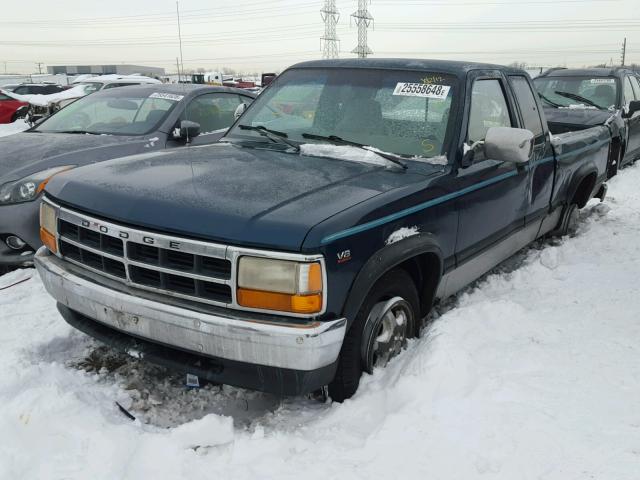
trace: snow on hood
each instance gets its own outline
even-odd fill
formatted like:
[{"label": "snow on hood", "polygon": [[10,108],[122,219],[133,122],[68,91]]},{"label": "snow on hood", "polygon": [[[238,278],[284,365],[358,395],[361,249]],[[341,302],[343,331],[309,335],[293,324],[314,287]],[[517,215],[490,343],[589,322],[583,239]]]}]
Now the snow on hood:
[{"label": "snow on hood", "polygon": [[[362,163],[381,166],[389,166],[394,164],[377,154],[378,153],[393,155],[398,155],[393,153],[385,152],[377,148],[368,146],[365,149],[348,145],[335,145],[318,143],[300,144],[300,154],[304,156],[309,156],[322,157]],[[440,156],[428,158],[424,157],[415,156],[407,159],[435,165],[445,165],[449,162],[446,156]]]},{"label": "snow on hood", "polygon": [[19,119],[12,123],[0,125],[0,137],[8,136],[17,133],[27,130],[31,126],[23,119]]},{"label": "snow on hood", "polygon": [[32,105],[44,107],[58,102],[62,100],[75,99],[86,96],[87,94],[84,86],[80,85],[54,94],[46,95],[37,94],[37,95],[14,95],[18,100],[30,103]]}]

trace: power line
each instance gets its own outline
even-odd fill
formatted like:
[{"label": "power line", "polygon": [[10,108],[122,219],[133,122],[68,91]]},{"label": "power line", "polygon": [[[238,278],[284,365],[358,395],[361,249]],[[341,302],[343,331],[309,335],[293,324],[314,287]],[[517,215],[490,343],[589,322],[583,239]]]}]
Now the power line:
[{"label": "power line", "polygon": [[325,0],[324,6],[321,12],[321,16],[325,25],[325,32],[323,37],[321,37],[321,43],[323,54],[323,58],[328,59],[338,58],[339,54],[339,40],[336,33],[336,27],[339,20],[339,13],[337,10],[335,0]]},{"label": "power line", "polygon": [[357,54],[361,58],[366,58],[368,55],[373,54],[367,43],[368,28],[373,22],[373,18],[367,8],[367,6],[371,0],[358,0],[358,10],[351,15],[355,22],[358,28],[358,43],[356,47],[352,52]]}]

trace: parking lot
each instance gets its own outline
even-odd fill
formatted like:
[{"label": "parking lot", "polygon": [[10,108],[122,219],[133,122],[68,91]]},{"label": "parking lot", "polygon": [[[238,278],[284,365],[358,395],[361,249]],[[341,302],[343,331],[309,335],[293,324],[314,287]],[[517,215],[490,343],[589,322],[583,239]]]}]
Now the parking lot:
[{"label": "parking lot", "polygon": [[[222,478],[292,478],[304,471],[305,478],[383,478],[402,472],[408,477],[449,478],[453,470],[458,478],[571,478],[636,479],[640,460],[640,419],[634,398],[640,397],[640,334],[637,274],[640,269],[640,247],[636,241],[640,230],[640,168],[634,165],[612,180],[606,203],[593,202],[584,210],[576,237],[537,243],[442,306],[432,324],[389,367],[366,377],[357,395],[343,404],[319,403],[306,397],[285,399],[229,387],[210,385],[198,390],[186,390],[183,377],[113,352],[74,330],[62,320],[33,270],[16,271],[1,278],[3,285],[29,279],[1,292],[0,411],[0,478],[140,478],[160,475],[166,478],[190,478],[215,473]],[[133,422],[117,409],[116,400],[137,418]]]}]

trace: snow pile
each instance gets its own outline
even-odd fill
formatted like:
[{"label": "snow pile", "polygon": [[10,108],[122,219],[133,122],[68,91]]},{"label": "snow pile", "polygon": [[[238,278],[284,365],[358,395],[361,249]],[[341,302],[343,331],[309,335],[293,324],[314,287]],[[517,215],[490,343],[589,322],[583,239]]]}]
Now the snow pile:
[{"label": "snow pile", "polygon": [[11,135],[25,130],[31,127],[24,119],[19,119],[14,122],[9,124],[0,124],[0,137]]},{"label": "snow pile", "polygon": [[417,226],[412,227],[404,227],[399,229],[395,231],[389,236],[385,242],[386,245],[390,245],[408,237],[414,236],[420,234]]},{"label": "snow pile", "polygon": [[300,154],[307,156],[325,157],[335,159],[362,163],[383,166],[388,166],[392,163],[372,151],[353,146],[324,144],[320,143],[312,143],[310,144],[304,144],[300,145]]},{"label": "snow pile", "polygon": [[[300,144],[300,154],[306,156],[315,156],[362,163],[383,166],[391,166],[395,164],[376,153],[393,155],[393,153],[388,153],[374,147],[367,146],[363,148],[347,145],[337,145],[318,143]],[[447,165],[448,161],[447,156],[427,157],[420,157],[416,156],[409,159],[416,161],[436,165]]]},{"label": "snow pile", "polygon": [[81,85],[56,93],[47,95],[38,94],[36,95],[12,95],[18,99],[18,100],[26,102],[36,106],[47,107],[48,105],[56,103],[63,100],[76,99],[87,95],[86,87]]},{"label": "snow pile", "polygon": [[[214,471],[216,477],[236,480],[262,478],[349,479],[418,478],[449,479],[637,479],[640,462],[640,338],[638,273],[640,269],[640,166],[626,169],[612,180],[608,206],[592,203],[583,212],[577,237],[535,245],[438,309],[436,318],[421,339],[410,342],[409,349],[384,369],[364,378],[357,396],[343,404],[319,404],[303,398],[281,400],[265,394],[210,385],[200,390],[184,390],[177,375],[112,352],[70,328],[59,316],[37,277],[0,293],[0,478],[59,479],[209,478]],[[133,422],[119,412],[113,401],[118,401],[139,419]],[[2,280],[22,277],[13,272]]]}]

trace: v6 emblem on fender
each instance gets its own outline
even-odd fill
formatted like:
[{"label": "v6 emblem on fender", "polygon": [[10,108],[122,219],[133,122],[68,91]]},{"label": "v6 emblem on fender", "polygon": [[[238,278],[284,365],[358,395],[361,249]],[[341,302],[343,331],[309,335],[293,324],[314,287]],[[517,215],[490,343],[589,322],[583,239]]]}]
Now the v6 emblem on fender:
[{"label": "v6 emblem on fender", "polygon": [[339,264],[344,263],[350,260],[351,260],[351,254],[350,250],[346,250],[341,252],[337,253],[337,263]]}]

